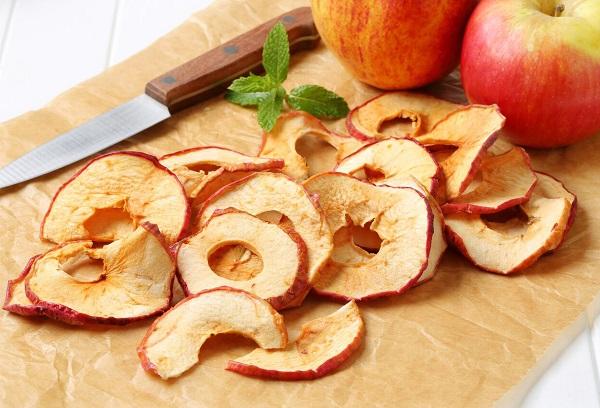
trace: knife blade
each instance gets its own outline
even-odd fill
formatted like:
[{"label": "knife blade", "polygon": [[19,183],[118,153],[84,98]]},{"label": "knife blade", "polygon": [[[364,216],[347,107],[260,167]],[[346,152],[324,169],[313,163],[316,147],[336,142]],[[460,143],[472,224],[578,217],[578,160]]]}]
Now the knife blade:
[{"label": "knife blade", "polygon": [[261,69],[262,47],[269,30],[280,20],[287,29],[291,52],[314,47],[319,39],[309,7],[301,7],[284,14],[261,25],[150,81],[141,95],[96,117],[34,149],[0,169],[0,189],[24,182],[59,169],[107,148],[169,118],[172,114],[196,103],[216,95],[223,91],[234,79],[251,71],[256,72]]}]

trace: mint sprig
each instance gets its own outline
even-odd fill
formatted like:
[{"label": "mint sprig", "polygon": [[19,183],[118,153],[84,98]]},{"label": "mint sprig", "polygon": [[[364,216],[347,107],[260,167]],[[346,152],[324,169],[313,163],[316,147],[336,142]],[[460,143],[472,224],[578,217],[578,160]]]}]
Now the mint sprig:
[{"label": "mint sprig", "polygon": [[262,76],[253,74],[236,79],[228,88],[225,97],[228,101],[243,106],[258,106],[258,124],[266,131],[271,131],[283,109],[285,101],[290,108],[307,112],[319,118],[335,119],[346,116],[349,111],[348,105],[342,97],[318,85],[304,85],[293,88],[288,95],[282,84],[287,77],[290,59],[289,42],[286,30],[282,23],[278,22],[268,34],[263,48],[262,61],[266,74]]}]

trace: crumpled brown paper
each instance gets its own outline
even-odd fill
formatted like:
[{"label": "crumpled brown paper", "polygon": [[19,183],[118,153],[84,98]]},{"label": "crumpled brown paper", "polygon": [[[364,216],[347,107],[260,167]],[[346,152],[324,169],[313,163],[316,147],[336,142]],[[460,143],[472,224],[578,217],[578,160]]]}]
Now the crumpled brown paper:
[{"label": "crumpled brown paper", "polygon": [[[5,407],[160,406],[312,406],[458,406],[489,406],[495,402],[514,403],[535,371],[565,335],[600,291],[600,202],[595,194],[600,187],[600,138],[595,138],[566,149],[531,152],[535,168],[559,176],[579,197],[580,209],[576,222],[563,247],[555,255],[544,257],[523,275],[503,277],[477,271],[453,251],[448,251],[434,280],[401,296],[361,304],[368,332],[362,347],[337,373],[314,382],[281,382],[247,378],[224,370],[226,359],[244,354],[254,346],[248,341],[232,336],[213,338],[201,351],[201,363],[179,379],[166,382],[144,372],[134,350],[150,321],[121,328],[105,327],[82,329],[43,319],[28,319],[4,312],[0,313],[0,399]],[[190,18],[185,24],[129,60],[61,95],[41,111],[32,112],[0,125],[0,165],[6,164],[37,145],[142,92],[146,81],[278,14],[307,3],[302,0],[250,0],[246,1],[222,0]],[[259,132],[254,111],[236,107],[219,97],[180,113],[171,119],[115,147],[161,154],[191,146],[217,144],[255,153]],[[54,191],[80,164],[35,181],[0,192],[0,272],[2,281],[17,275],[30,257],[50,246],[38,240],[39,223]],[[287,87],[305,83],[319,83],[343,95],[352,107],[378,92],[355,81],[321,44],[318,49],[293,56]],[[302,322],[330,312],[340,306],[311,296],[301,308],[284,313],[292,338]],[[460,97],[453,85],[445,86],[446,96]],[[343,132],[342,121],[330,125]]]}]

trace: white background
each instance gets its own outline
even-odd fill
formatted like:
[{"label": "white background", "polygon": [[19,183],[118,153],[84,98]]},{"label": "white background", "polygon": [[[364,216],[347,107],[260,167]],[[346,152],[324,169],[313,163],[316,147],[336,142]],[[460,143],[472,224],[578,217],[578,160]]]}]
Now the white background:
[{"label": "white background", "polygon": [[[209,0],[0,0],[0,122],[29,110],[41,107],[54,96],[83,80],[100,73],[109,66],[119,62],[141,49],[182,22],[191,14],[210,4]],[[527,408],[578,407],[589,407],[600,408],[600,389],[598,385],[599,372],[597,363],[600,351],[600,318],[594,324],[590,323],[551,366],[531,390],[523,403]]]}]

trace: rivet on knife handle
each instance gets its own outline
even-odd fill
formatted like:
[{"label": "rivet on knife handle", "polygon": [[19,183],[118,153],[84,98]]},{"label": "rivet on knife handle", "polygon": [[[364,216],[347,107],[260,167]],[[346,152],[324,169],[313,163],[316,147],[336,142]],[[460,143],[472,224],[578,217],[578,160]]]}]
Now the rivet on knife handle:
[{"label": "rivet on knife handle", "polygon": [[239,36],[212,50],[154,79],[147,84],[145,92],[154,99],[168,107],[171,112],[175,112],[203,99],[213,96],[222,91],[236,78],[251,71],[256,72],[262,70],[261,64],[263,43],[269,31],[278,21],[282,21],[288,33],[291,50],[307,49],[315,46],[319,37],[312,18],[310,7],[301,7],[293,10],[267,22],[244,34]]}]

